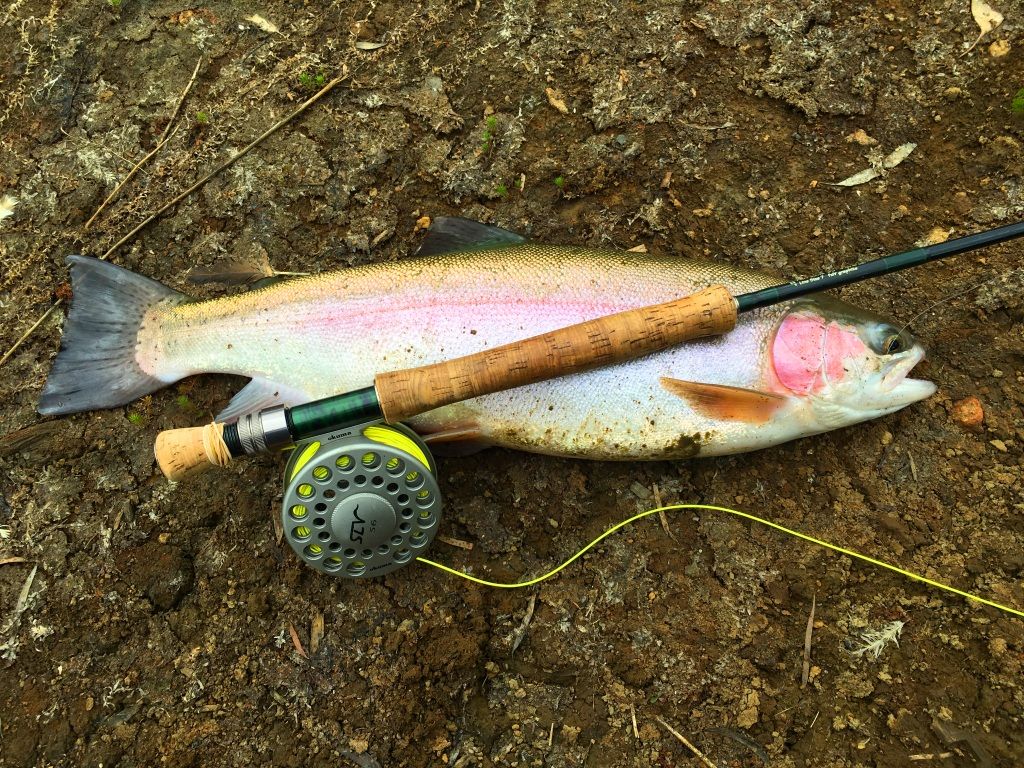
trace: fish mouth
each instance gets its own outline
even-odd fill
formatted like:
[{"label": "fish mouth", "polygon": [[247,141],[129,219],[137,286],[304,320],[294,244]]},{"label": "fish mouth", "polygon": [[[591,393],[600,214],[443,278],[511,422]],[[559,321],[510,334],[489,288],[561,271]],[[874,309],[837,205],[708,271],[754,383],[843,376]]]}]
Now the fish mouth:
[{"label": "fish mouth", "polygon": [[925,380],[908,378],[909,373],[921,362],[925,359],[926,354],[924,348],[917,345],[898,359],[891,362],[883,369],[880,385],[881,391],[902,403],[907,404],[924,399],[935,393],[937,386],[932,382]]}]

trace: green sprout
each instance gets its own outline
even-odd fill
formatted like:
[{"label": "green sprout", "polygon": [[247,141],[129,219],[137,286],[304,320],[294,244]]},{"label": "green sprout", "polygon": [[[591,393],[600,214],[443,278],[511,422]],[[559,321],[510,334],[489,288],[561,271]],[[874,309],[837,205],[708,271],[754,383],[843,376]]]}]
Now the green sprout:
[{"label": "green sprout", "polygon": [[107,3],[110,8],[115,11],[120,11],[122,4],[122,0],[107,0]]},{"label": "green sprout", "polygon": [[497,129],[498,125],[498,120],[493,114],[485,120],[485,129],[481,137],[481,154],[486,154],[491,150]]},{"label": "green sprout", "polygon": [[210,120],[210,114],[205,111],[198,111],[196,114],[196,120],[199,124],[204,125],[208,124]]},{"label": "green sprout", "polygon": [[175,401],[178,406],[182,408],[191,410],[193,406],[192,402],[188,396],[184,394],[182,394],[176,397]]},{"label": "green sprout", "polygon": [[322,72],[318,73],[314,75],[307,72],[303,72],[299,76],[300,85],[306,90],[310,90],[321,87],[326,83],[326,75]]},{"label": "green sprout", "polygon": [[508,193],[508,187],[504,184],[498,184],[495,190],[495,194],[499,197],[503,198],[507,197]]},{"label": "green sprout", "polygon": [[554,179],[554,183],[560,190],[564,188],[565,182],[564,176],[560,175]]},{"label": "green sprout", "polygon": [[1011,112],[1016,115],[1024,115],[1024,88],[1021,88],[1014,97],[1011,103]]},{"label": "green sprout", "polygon": [[133,411],[128,413],[127,418],[129,422],[133,425],[138,426],[143,424],[144,418],[141,413]]}]

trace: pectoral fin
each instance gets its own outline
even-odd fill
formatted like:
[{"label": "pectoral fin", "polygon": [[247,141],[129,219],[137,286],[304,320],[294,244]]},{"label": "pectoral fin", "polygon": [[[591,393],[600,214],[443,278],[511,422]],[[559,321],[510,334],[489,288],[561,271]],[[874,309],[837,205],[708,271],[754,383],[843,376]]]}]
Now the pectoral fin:
[{"label": "pectoral fin", "polygon": [[477,423],[468,421],[452,424],[439,431],[425,431],[420,433],[421,437],[433,452],[445,456],[464,456],[473,454],[487,448],[490,444],[482,433]]},{"label": "pectoral fin", "polygon": [[683,399],[697,412],[706,417],[721,420],[746,422],[752,424],[765,424],[786,402],[787,398],[777,395],[738,387],[685,381],[662,376],[660,383],[665,390]]}]

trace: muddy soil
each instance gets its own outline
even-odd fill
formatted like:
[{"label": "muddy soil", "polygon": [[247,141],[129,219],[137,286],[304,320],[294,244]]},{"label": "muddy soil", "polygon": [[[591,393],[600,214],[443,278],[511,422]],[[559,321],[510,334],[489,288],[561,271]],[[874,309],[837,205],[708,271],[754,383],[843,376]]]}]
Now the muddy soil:
[{"label": "muddy soil", "polygon": [[[713,258],[793,277],[1024,217],[1024,110],[1013,99],[1024,86],[1024,5],[995,0],[1006,21],[979,42],[968,0],[619,2],[548,0],[406,0],[181,4],[157,0],[13,0],[0,9],[0,192],[19,201],[0,227],[0,351],[9,349],[68,287],[67,253],[101,254],[155,209],[241,148],[343,70],[350,78],[316,106],[113,253],[110,260],[200,297],[225,290],[187,282],[189,268],[266,258],[275,270],[316,271],[410,256],[419,217],[458,214],[503,225],[545,242],[602,245]],[[274,534],[282,465],[274,458],[239,463],[227,472],[171,487],[155,470],[151,450],[158,430],[195,424],[221,409],[242,379],[197,376],[124,408],[46,421],[33,409],[60,341],[64,304],[0,367],[0,765],[683,766],[699,763],[657,720],[679,730],[717,766],[1011,766],[1024,764],[1024,622],[734,517],[685,512],[639,522],[548,583],[521,592],[478,588],[418,564],[366,584],[336,581],[304,568]],[[591,463],[495,450],[443,460],[440,476],[448,506],[443,534],[473,544],[472,551],[437,542],[436,558],[502,580],[545,571],[613,523],[654,504],[654,485],[664,500],[730,504],[1013,606],[1024,607],[1024,249],[1014,244],[844,290],[844,297],[908,323],[931,351],[922,373],[940,386],[935,397],[887,418],[753,454],[676,463]],[[198,75],[164,146],[87,230],[84,225],[130,168],[157,146],[198,61]],[[911,141],[918,146],[905,161],[861,186],[831,186]],[[970,396],[981,402],[985,421],[972,431],[956,421],[954,404]],[[893,628],[904,621],[899,640],[858,655],[865,633]],[[816,604],[808,684],[801,686],[804,638],[812,601]]]}]

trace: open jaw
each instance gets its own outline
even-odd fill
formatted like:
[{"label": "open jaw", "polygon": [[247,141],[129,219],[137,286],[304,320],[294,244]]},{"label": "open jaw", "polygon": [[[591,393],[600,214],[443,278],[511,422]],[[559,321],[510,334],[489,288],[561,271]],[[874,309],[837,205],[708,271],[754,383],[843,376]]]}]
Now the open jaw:
[{"label": "open jaw", "polygon": [[886,365],[881,372],[880,389],[895,406],[898,402],[901,406],[925,399],[933,394],[937,388],[933,382],[917,379],[908,378],[908,374],[925,358],[925,350],[919,345],[915,345],[912,349]]}]

